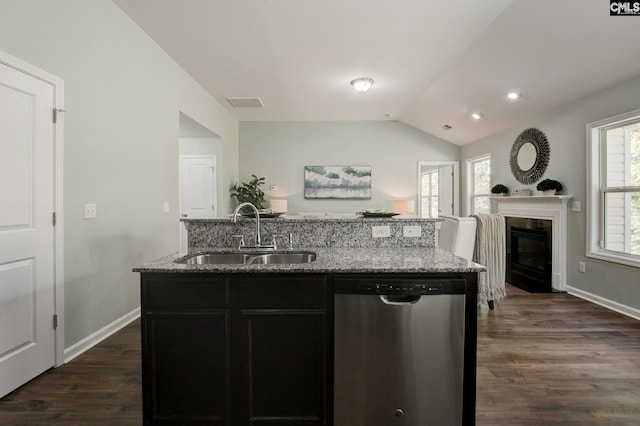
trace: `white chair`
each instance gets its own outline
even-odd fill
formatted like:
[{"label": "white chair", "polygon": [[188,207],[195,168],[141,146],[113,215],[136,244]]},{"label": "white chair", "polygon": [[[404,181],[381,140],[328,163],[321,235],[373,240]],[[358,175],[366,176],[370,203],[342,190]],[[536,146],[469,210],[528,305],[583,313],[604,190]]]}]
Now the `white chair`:
[{"label": "white chair", "polygon": [[438,235],[438,247],[465,259],[472,260],[475,248],[477,220],[472,217],[462,217],[445,215],[438,216],[444,221],[440,223],[440,229]]}]

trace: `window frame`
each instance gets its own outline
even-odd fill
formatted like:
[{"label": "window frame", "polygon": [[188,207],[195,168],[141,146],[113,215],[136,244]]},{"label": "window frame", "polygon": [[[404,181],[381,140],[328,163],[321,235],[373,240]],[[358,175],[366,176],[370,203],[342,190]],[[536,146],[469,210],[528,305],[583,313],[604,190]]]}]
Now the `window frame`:
[{"label": "window frame", "polygon": [[[436,218],[439,216],[437,211],[435,212],[435,216],[431,214],[434,206],[434,197],[438,202],[439,194],[433,195],[432,189],[433,187],[433,180],[434,176],[439,180],[439,167],[434,165],[434,168],[430,170],[426,173],[421,173],[420,176],[421,182],[424,177],[428,175],[429,176],[428,195],[424,196],[424,185],[421,185],[421,192],[419,196],[420,200],[420,212],[421,218]],[[425,199],[427,199],[429,208],[425,217],[425,212],[422,207]]]},{"label": "window frame", "polygon": [[640,255],[606,249],[604,245],[604,236],[606,224],[605,203],[606,194],[613,193],[640,193],[640,187],[635,186],[603,187],[601,183],[605,182],[607,170],[605,160],[606,152],[602,136],[603,132],[623,125],[628,122],[640,121],[640,109],[628,112],[595,122],[586,124],[586,153],[587,157],[586,178],[587,185],[586,192],[587,207],[586,211],[587,217],[586,248],[585,255],[587,257],[640,268]]},{"label": "window frame", "polygon": [[[476,198],[488,198],[490,203],[490,198],[492,195],[489,188],[489,193],[474,194],[475,186],[475,182],[474,165],[477,163],[488,160],[490,169],[489,178],[489,187],[491,187],[492,178],[491,165],[491,153],[486,153],[466,159],[467,179],[467,207],[466,205],[467,215],[472,215],[477,213],[474,210],[475,202]],[[491,202],[488,207],[491,209]]]}]

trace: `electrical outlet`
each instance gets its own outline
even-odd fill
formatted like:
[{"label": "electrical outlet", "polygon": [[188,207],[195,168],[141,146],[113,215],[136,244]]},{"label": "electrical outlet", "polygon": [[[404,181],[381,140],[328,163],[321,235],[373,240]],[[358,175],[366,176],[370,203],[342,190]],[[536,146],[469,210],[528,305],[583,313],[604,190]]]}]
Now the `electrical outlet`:
[{"label": "electrical outlet", "polygon": [[417,225],[418,226],[403,226],[403,237],[408,238],[416,238],[421,236],[421,226]]},{"label": "electrical outlet", "polygon": [[95,204],[84,204],[84,219],[95,219],[97,216],[97,205]]},{"label": "electrical outlet", "polygon": [[372,238],[390,237],[390,228],[387,224],[387,226],[372,226]]},{"label": "electrical outlet", "polygon": [[585,262],[579,262],[578,264],[578,268],[579,272],[584,273],[586,272],[586,266]]},{"label": "electrical outlet", "polygon": [[580,212],[581,210],[581,202],[577,201],[573,201],[571,205],[571,210],[574,212]]}]

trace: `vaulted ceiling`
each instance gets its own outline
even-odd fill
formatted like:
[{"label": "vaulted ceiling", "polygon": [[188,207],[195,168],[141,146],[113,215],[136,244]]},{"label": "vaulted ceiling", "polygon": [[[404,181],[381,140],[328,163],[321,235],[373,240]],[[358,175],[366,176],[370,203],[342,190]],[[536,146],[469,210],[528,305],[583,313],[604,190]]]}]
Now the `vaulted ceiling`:
[{"label": "vaulted ceiling", "polygon": [[[640,16],[609,16],[609,3],[602,0],[321,0],[114,0],[136,23],[240,121],[397,120],[461,146],[513,126],[579,98],[640,74]],[[234,108],[225,99],[236,97],[259,97],[265,108]],[[371,90],[357,94],[348,83],[359,76],[375,79]],[[512,102],[505,96],[513,90],[521,96]],[[480,120],[471,119],[472,112],[480,113]]]}]

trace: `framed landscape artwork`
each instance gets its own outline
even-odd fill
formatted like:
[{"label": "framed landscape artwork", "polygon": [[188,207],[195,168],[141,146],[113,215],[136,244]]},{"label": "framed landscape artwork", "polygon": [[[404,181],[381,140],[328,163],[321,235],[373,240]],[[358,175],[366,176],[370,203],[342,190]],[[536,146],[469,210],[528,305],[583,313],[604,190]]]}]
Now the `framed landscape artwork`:
[{"label": "framed landscape artwork", "polygon": [[304,166],[304,195],[305,199],[371,199],[371,166]]}]

